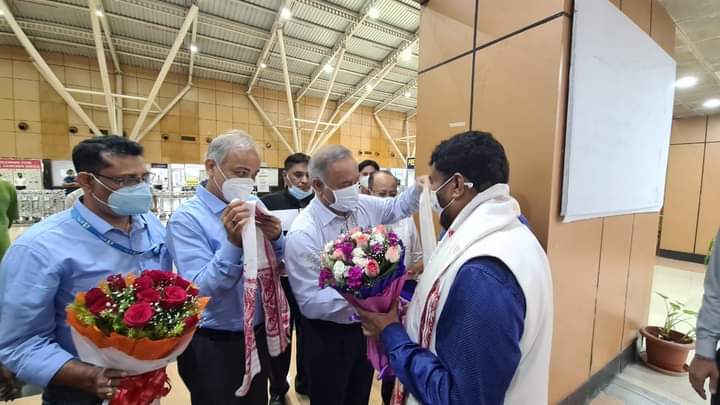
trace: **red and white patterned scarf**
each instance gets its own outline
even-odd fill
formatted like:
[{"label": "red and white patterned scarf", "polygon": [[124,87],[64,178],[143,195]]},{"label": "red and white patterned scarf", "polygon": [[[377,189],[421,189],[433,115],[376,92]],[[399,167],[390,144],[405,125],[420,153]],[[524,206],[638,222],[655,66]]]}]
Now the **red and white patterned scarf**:
[{"label": "red and white patterned scarf", "polygon": [[[260,230],[255,228],[255,208],[251,207],[251,216],[242,233],[244,255],[243,259],[244,271],[244,309],[245,371],[241,385],[236,392],[236,396],[241,397],[246,395],[250,389],[253,378],[262,371],[254,333],[254,323],[258,285],[260,289],[264,314],[265,328],[268,348],[271,356],[276,357],[287,349],[289,342],[288,335],[290,316],[287,301],[282,289],[280,279],[280,272],[272,245],[264,237]],[[256,205],[254,201],[249,201],[252,205]]]}]

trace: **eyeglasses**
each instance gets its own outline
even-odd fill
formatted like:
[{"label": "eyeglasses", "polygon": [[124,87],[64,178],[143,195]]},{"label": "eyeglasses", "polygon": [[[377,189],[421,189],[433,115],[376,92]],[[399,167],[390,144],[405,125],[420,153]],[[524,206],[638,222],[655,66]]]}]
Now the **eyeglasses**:
[{"label": "eyeglasses", "polygon": [[134,186],[141,183],[151,184],[154,178],[155,174],[153,173],[146,173],[141,176],[131,176],[133,175],[118,177],[113,177],[107,176],[97,173],[93,173],[94,175],[111,181],[121,187]]}]

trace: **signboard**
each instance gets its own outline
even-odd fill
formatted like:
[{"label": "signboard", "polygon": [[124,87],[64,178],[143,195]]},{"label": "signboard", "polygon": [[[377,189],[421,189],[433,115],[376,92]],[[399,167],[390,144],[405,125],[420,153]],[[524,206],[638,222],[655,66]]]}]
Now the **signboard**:
[{"label": "signboard", "polygon": [[279,186],[279,172],[277,168],[260,168],[255,180],[256,182],[257,192],[262,193],[269,192],[271,187],[275,187]]},{"label": "signboard", "polygon": [[408,157],[406,167],[409,169],[414,169],[416,164],[416,157]]},{"label": "signboard", "polygon": [[32,170],[42,170],[42,161],[39,159],[0,159],[0,169],[9,169]]}]

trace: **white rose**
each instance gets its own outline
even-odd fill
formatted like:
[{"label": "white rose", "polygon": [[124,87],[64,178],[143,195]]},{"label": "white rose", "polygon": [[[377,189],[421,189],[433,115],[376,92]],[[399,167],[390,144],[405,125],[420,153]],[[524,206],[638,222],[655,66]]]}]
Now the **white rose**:
[{"label": "white rose", "polygon": [[342,261],[337,261],[339,262],[336,262],[333,268],[333,272],[335,279],[339,282],[343,281],[345,277],[345,273],[346,267]]},{"label": "white rose", "polygon": [[352,261],[356,266],[363,267],[366,265],[368,260],[366,258],[362,257],[354,257]]},{"label": "white rose", "polygon": [[361,258],[365,257],[366,255],[363,249],[359,248],[355,248],[352,252],[352,256],[354,257]]}]

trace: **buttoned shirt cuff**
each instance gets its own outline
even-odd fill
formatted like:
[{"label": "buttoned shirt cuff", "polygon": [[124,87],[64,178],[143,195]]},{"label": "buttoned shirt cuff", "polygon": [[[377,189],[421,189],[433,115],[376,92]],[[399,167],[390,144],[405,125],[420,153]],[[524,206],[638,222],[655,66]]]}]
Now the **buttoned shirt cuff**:
[{"label": "buttoned shirt cuff", "polygon": [[696,354],[702,357],[709,359],[715,359],[717,350],[717,340],[712,338],[699,338],[696,343]]},{"label": "buttoned shirt cuff", "polygon": [[217,252],[218,258],[223,262],[228,263],[234,265],[240,265],[243,257],[243,250],[227,240],[223,242],[221,248]]},{"label": "buttoned shirt cuff", "polygon": [[46,387],[68,361],[75,359],[73,355],[63,350],[54,350],[48,354],[34,353],[33,355],[39,362],[24,370],[17,375],[19,379],[28,383],[39,386]]},{"label": "buttoned shirt cuff", "polygon": [[392,352],[396,348],[403,345],[408,343],[412,343],[407,333],[402,324],[398,323],[393,323],[385,328],[381,333],[380,336],[383,345],[386,349],[388,353]]}]

